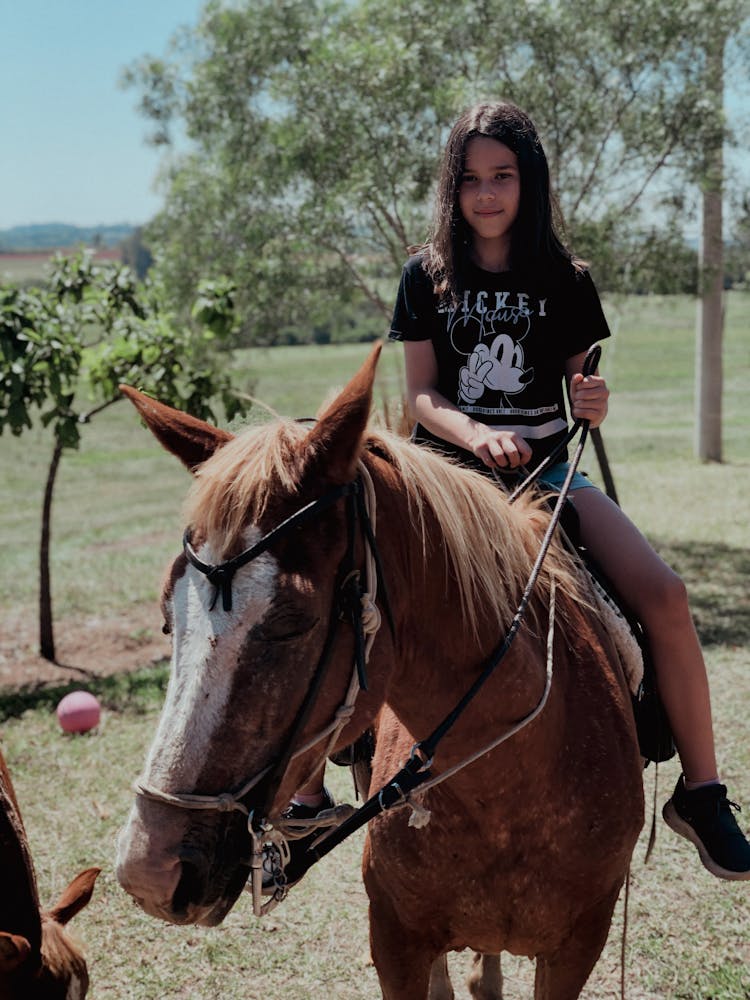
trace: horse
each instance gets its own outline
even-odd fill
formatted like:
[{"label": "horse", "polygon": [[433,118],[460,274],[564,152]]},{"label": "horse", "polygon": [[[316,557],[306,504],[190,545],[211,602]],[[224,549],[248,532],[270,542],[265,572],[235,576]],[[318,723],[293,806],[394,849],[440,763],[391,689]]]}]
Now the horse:
[{"label": "horse", "polygon": [[81,1000],[87,993],[89,981],[86,961],[79,947],[66,931],[65,926],[91,899],[99,868],[88,868],[74,878],[51,909],[41,911],[36,880],[28,842],[15,792],[5,760],[0,752],[0,866],[2,890],[0,894],[0,1000]]},{"label": "horse", "polygon": [[[536,498],[510,504],[490,479],[368,423],[380,344],[313,424],[281,419],[234,435],[121,386],[155,437],[194,474],[185,504],[185,545],[168,570],[160,604],[174,649],[165,703],[130,813],[118,837],[117,878],[147,913],[172,923],[214,926],[223,920],[258,867],[258,842],[270,833],[294,791],[323,768],[327,756],[374,728],[371,795],[384,787],[418,742],[452,711],[506,633],[549,524],[548,507]],[[376,815],[368,824],[361,869],[369,902],[370,947],[384,1000],[424,1000],[444,975],[446,954],[468,947],[488,957],[495,986],[474,996],[502,997],[498,957],[503,951],[535,959],[535,1000],[571,1000],[579,995],[600,954],[643,820],[642,772],[629,693],[617,653],[586,597],[579,569],[565,545],[554,540],[533,588],[521,626],[506,656],[440,742],[429,765],[430,784]],[[382,617],[355,700],[348,697],[359,663],[357,629],[338,623],[341,589],[360,570],[374,545],[382,594],[373,602]],[[352,529],[348,496],[364,478],[370,481],[370,532]]]}]

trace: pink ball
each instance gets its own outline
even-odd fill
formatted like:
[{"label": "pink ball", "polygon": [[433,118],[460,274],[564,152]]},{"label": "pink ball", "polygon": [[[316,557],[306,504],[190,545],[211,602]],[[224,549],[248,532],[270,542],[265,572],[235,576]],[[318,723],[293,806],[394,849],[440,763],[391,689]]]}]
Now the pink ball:
[{"label": "pink ball", "polygon": [[88,691],[78,690],[70,693],[61,699],[57,707],[56,712],[61,728],[67,733],[84,733],[94,728],[99,724],[101,712],[100,704],[95,696]]}]

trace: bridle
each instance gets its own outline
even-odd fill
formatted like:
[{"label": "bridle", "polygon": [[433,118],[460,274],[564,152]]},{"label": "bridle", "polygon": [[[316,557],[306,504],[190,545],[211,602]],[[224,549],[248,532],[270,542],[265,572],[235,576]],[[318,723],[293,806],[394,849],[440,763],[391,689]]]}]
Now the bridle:
[{"label": "bridle", "polygon": [[[184,534],[183,547],[186,560],[213,584],[215,591],[210,608],[214,608],[220,593],[224,610],[231,611],[234,574],[295,528],[311,520],[342,498],[346,498],[347,545],[338,570],[326,639],[309,688],[279,759],[249,780],[237,791],[213,796],[167,793],[141,782],[135,786],[137,794],[185,809],[238,810],[248,816],[247,827],[253,842],[252,889],[256,916],[264,914],[270,906],[260,907],[262,850],[274,828],[267,818],[290,761],[306,752],[324,737],[331,734],[323,762],[352,713],[358,689],[367,690],[366,661],[369,650],[365,642],[362,612],[363,603],[373,603],[378,581],[383,591],[383,602],[392,635],[396,634],[385,588],[374,528],[374,491],[367,467],[360,461],[357,479],[337,487],[300,509],[238,555],[215,566],[200,561],[192,546],[189,530]],[[589,421],[578,419],[554,453],[508,498],[511,503],[530,485],[580,430],[581,436],[525,588],[508,631],[481,667],[480,673],[457,704],[427,738],[416,743],[403,767],[377,792],[331,832],[315,841],[288,880],[290,884],[300,879],[310,867],[380,812],[405,804],[412,806],[414,825],[422,825],[430,816],[410,799],[411,792],[431,788],[514,735],[542,712],[551,689],[554,622],[554,586],[550,598],[545,687],[536,705],[497,738],[448,771],[433,777],[430,770],[437,746],[480,691],[509,650],[518,633],[559,520],[586,441]],[[317,701],[331,656],[340,620],[348,618],[355,633],[355,666],[346,702],[338,711],[334,722],[302,746],[294,749]],[[361,588],[355,562],[356,529],[357,523],[375,571],[367,574],[369,594]],[[261,781],[266,782],[262,808],[252,808],[245,800]],[[584,373],[594,372],[601,352],[596,344],[587,355]],[[282,886],[270,904],[278,903],[287,892]],[[372,498],[372,517],[364,493]]]},{"label": "bridle", "polygon": [[[346,497],[347,523],[347,546],[338,570],[327,635],[313,678],[280,757],[234,791],[212,796],[165,792],[141,781],[134,786],[138,795],[180,808],[226,812],[239,811],[247,816],[247,828],[252,841],[251,887],[255,916],[262,916],[285,897],[288,885],[297,881],[313,864],[380,812],[407,803],[412,809],[412,826],[428,822],[429,814],[410,798],[411,792],[436,786],[519,731],[541,713],[551,689],[554,618],[554,587],[550,596],[546,678],[543,692],[532,710],[485,746],[447,771],[433,777],[430,770],[437,745],[478,693],[508,651],[519,630],[559,516],[558,503],[514,619],[503,640],[486,661],[478,678],[430,737],[415,744],[408,761],[394,777],[360,807],[312,845],[294,871],[284,872],[286,883],[278,887],[269,901],[261,904],[263,844],[285,839],[267,818],[289,763],[328,736],[328,746],[319,759],[321,764],[332,750],[339,734],[351,717],[359,689],[367,690],[366,661],[380,622],[374,600],[379,584],[383,592],[383,604],[392,635],[395,631],[375,539],[374,489],[366,467],[360,462],[358,479],[331,490],[293,514],[236,557],[214,566],[199,560],[187,531],[183,541],[185,558],[215,586],[211,609],[221,593],[223,609],[232,610],[231,586],[235,573],[296,527],[307,522],[339,500]],[[355,662],[347,696],[331,723],[301,746],[296,746],[320,693],[340,621],[348,617],[355,633]],[[366,588],[362,589],[354,561],[357,522],[366,543]],[[263,781],[266,787],[261,808],[252,808],[247,797]],[[568,483],[559,494],[564,499]]]},{"label": "bridle", "polygon": [[[375,600],[380,585],[382,605],[391,633],[395,631],[375,538],[375,495],[371,477],[365,465],[359,462],[357,479],[333,488],[295,512],[237,556],[215,565],[203,562],[193,548],[190,529],[186,531],[183,540],[183,551],[188,563],[205,576],[215,589],[210,609],[214,608],[220,595],[224,612],[232,610],[232,583],[236,573],[297,528],[315,519],[342,499],[346,502],[346,548],[337,570],[327,632],[321,653],[303,702],[292,725],[279,758],[243,783],[239,789],[214,795],[169,793],[142,782],[136,783],[135,790],[141,796],[182,808],[226,812],[238,811],[248,816],[248,829],[254,840],[263,841],[271,827],[267,819],[290,762],[327,738],[326,748],[319,759],[321,764],[333,749],[339,734],[351,717],[359,690],[367,690],[366,664],[381,619]],[[327,674],[341,621],[348,621],[353,629],[355,641],[354,666],[346,697],[331,723],[300,746],[301,736],[310,718]],[[356,546],[359,533],[364,549],[364,584],[356,564]],[[258,787],[262,782],[263,794],[258,796]]]},{"label": "bridle", "polygon": [[[228,612],[232,610],[232,581],[237,571],[254,560],[268,549],[277,541],[285,537],[294,529],[312,520],[343,497],[350,498],[358,494],[361,485],[358,479],[332,489],[319,498],[309,503],[287,518],[251,546],[236,556],[216,565],[207,564],[200,560],[192,546],[190,527],[185,532],[183,538],[183,551],[188,562],[200,572],[204,574],[215,589],[214,596],[208,610],[213,610],[220,594],[222,598],[223,611]],[[358,509],[357,505],[352,505],[350,501],[347,505],[349,526]],[[351,552],[347,551],[347,556],[351,557]]]}]

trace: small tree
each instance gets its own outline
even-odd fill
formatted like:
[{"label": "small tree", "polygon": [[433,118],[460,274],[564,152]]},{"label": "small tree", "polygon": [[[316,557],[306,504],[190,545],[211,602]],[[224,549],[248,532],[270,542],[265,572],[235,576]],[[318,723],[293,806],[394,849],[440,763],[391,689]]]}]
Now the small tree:
[{"label": "small tree", "polygon": [[[39,619],[40,655],[55,662],[49,555],[53,493],[59,465],[64,449],[79,447],[81,426],[120,399],[119,382],[128,382],[204,419],[212,419],[211,399],[221,397],[228,419],[245,409],[244,401],[233,394],[225,360],[218,357],[214,342],[232,331],[233,291],[226,281],[202,286],[195,312],[201,331],[175,327],[159,308],[158,290],[151,286],[137,287],[131,270],[118,265],[95,265],[89,252],[84,251],[73,257],[56,257],[49,287],[20,290],[14,287],[0,287],[0,347],[4,362],[0,377],[0,434],[6,426],[18,436],[36,420],[52,428],[54,442],[44,490],[39,555]],[[97,404],[87,410],[76,406],[76,393],[87,376]]]}]

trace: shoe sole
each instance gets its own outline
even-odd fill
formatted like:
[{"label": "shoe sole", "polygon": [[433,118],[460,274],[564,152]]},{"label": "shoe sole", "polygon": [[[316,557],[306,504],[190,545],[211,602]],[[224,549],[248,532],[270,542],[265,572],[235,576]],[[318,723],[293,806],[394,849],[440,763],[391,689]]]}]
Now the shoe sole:
[{"label": "shoe sole", "polygon": [[726,869],[717,864],[711,857],[695,830],[685,821],[680,816],[670,799],[663,808],[662,813],[664,819],[668,826],[675,832],[692,843],[697,849],[703,866],[714,876],[725,880],[737,881],[750,880],[750,871],[739,872]]}]

